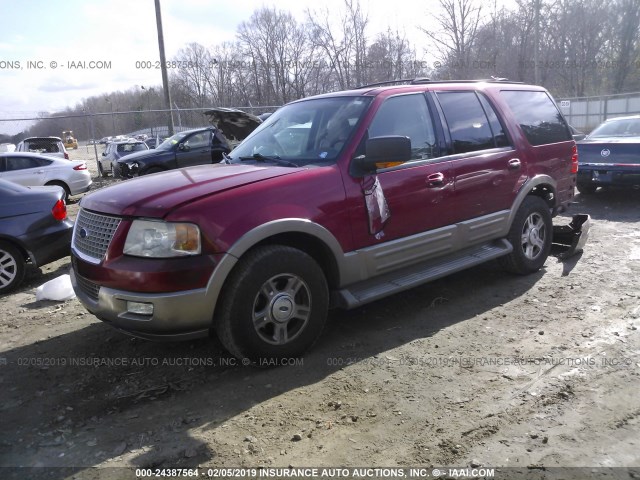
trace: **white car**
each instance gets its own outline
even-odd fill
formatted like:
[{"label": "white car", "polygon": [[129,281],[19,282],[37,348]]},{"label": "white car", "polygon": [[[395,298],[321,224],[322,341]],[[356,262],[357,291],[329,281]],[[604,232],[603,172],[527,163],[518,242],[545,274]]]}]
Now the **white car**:
[{"label": "white car", "polygon": [[93,183],[85,161],[70,161],[32,153],[12,152],[14,153],[0,153],[0,178],[26,186],[59,185],[65,190],[65,203],[70,195],[76,195],[88,191]]},{"label": "white car", "polygon": [[26,152],[37,153],[49,156],[57,157],[69,160],[69,156],[60,137],[30,137],[19,142],[16,148],[16,152]]}]

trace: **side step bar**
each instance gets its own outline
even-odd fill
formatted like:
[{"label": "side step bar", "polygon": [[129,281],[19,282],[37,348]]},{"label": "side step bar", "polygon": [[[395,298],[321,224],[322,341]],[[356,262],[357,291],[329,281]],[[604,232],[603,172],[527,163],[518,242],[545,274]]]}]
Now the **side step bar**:
[{"label": "side step bar", "polygon": [[359,306],[414,287],[485,262],[509,254],[513,249],[512,245],[504,238],[490,243],[481,245],[461,251],[455,254],[412,266],[404,269],[360,282],[339,290],[332,293],[332,306],[349,309]]}]

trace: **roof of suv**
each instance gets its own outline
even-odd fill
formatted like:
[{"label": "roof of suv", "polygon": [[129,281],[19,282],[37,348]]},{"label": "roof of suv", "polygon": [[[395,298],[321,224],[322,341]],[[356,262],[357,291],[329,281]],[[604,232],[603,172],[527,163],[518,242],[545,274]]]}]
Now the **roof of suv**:
[{"label": "roof of suv", "polygon": [[310,99],[335,97],[340,96],[375,96],[381,93],[389,91],[407,91],[426,90],[429,88],[415,88],[422,87],[435,86],[440,88],[469,90],[474,89],[474,86],[478,88],[483,88],[487,86],[509,86],[510,88],[519,89],[523,88],[544,90],[543,87],[525,84],[521,82],[509,81],[505,79],[456,80],[434,81],[427,79],[404,79],[402,80],[395,80],[376,83],[353,88],[353,89],[322,94],[302,99],[296,101],[302,101]]},{"label": "roof of suv", "polygon": [[24,141],[45,141],[49,140],[58,141],[62,141],[60,137],[49,136],[47,137],[28,137],[23,140]]}]

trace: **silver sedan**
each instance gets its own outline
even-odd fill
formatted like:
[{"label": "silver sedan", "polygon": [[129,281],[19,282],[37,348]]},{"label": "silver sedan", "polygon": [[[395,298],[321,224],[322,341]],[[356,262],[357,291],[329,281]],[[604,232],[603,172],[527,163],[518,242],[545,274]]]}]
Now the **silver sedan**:
[{"label": "silver sedan", "polygon": [[92,180],[85,161],[70,161],[42,155],[30,153],[13,152],[11,153],[0,153],[0,178],[25,186],[57,185],[63,188],[65,192],[65,202],[69,196],[76,195],[89,191]]}]

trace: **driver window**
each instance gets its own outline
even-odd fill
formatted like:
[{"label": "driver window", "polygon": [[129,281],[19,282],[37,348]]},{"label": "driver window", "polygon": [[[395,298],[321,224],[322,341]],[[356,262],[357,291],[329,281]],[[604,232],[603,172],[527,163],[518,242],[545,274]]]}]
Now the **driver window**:
[{"label": "driver window", "polygon": [[189,137],[187,141],[184,142],[186,146],[190,147],[190,149],[206,147],[210,145],[210,135],[208,131],[204,132],[197,133]]},{"label": "driver window", "polygon": [[369,138],[380,136],[393,135],[407,136],[411,139],[412,160],[420,160],[436,158],[438,154],[436,147],[436,139],[433,125],[426,101],[422,93],[392,97],[386,100],[378,110],[368,130]]}]

